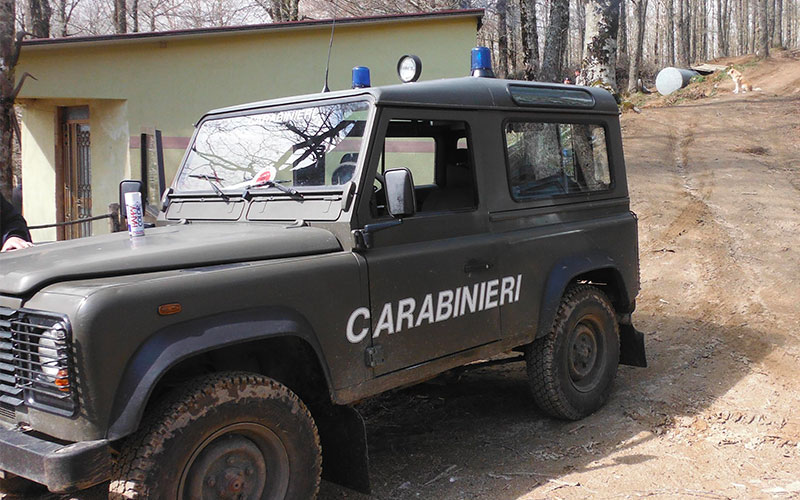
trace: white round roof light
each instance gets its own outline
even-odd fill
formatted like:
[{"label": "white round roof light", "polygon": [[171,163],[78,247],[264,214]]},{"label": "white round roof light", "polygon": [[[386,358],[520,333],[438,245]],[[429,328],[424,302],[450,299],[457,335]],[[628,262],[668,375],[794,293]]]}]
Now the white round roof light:
[{"label": "white round roof light", "polygon": [[418,80],[422,71],[422,61],[417,55],[405,55],[400,58],[397,67],[398,75],[401,81],[404,83],[414,82]]}]

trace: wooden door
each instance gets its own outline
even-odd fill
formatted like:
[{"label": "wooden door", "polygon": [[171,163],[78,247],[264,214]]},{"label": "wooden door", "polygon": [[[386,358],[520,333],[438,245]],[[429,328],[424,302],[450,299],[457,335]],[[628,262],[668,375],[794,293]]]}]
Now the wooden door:
[{"label": "wooden door", "polygon": [[[87,218],[92,216],[90,133],[88,110],[87,106],[61,108],[61,146],[60,187],[59,220],[63,222],[74,221]],[[91,222],[65,225],[59,231],[59,239],[72,239],[91,235]]]}]

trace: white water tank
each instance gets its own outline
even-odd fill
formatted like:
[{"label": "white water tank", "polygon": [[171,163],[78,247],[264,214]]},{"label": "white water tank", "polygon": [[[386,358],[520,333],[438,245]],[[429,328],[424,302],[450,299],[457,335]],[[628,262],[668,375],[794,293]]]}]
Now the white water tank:
[{"label": "white water tank", "polygon": [[671,67],[668,67],[661,70],[656,77],[656,88],[661,95],[667,95],[686,86],[693,76],[700,74],[694,70]]}]

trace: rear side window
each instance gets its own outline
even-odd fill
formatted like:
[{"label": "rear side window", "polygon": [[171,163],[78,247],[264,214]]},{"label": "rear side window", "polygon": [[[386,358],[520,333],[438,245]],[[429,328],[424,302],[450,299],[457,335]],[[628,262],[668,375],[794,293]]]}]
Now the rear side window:
[{"label": "rear side window", "polygon": [[512,122],[505,125],[505,134],[510,191],[514,200],[521,201],[538,198],[603,191],[611,189],[611,182],[605,132],[603,126],[592,124]]}]

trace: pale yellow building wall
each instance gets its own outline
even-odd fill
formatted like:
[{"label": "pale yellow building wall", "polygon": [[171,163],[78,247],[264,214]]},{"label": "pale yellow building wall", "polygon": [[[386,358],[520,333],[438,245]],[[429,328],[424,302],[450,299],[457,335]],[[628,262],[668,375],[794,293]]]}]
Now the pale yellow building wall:
[{"label": "pale yellow building wall", "polygon": [[[140,178],[140,155],[138,147],[120,149],[120,145],[143,132],[158,128],[166,139],[165,160],[168,184],[172,180],[184,153],[172,138],[190,138],[195,122],[209,109],[291,95],[319,92],[322,87],[330,33],[330,26],[241,34],[220,34],[190,39],[131,40],[23,47],[16,74],[29,72],[39,80],[27,80],[20,97],[23,103],[45,100],[63,105],[90,104],[92,162],[93,214],[106,213],[108,203],[116,199],[118,182],[124,178]],[[370,24],[337,25],[331,57],[329,83],[331,90],[350,88],[352,66],[362,65],[370,67],[373,85],[397,84],[396,62],[403,54],[417,54],[423,61],[422,81],[469,74],[469,51],[476,41],[477,17],[456,17]],[[37,148],[30,146],[30,157],[23,152],[23,185],[26,208],[32,192],[53,193],[53,177],[40,176],[39,171],[54,171],[54,152],[33,154]],[[53,129],[46,134],[42,123],[22,140],[37,142],[44,134],[52,141]],[[107,231],[107,222],[94,223],[95,234]],[[46,159],[48,165],[32,165]]]},{"label": "pale yellow building wall", "polygon": [[[108,213],[109,204],[118,202],[118,189],[120,180],[133,177],[130,168],[128,106],[126,101],[110,100],[91,100],[89,104],[91,155],[92,215]],[[110,231],[109,221],[105,219],[92,222],[92,234],[102,234]]]},{"label": "pale yellow building wall", "polygon": [[[28,102],[21,106],[22,112],[21,136],[22,146],[21,153],[25,163],[25,169],[23,177],[23,214],[30,226],[49,224],[56,221],[55,143],[57,122],[55,105],[42,102]],[[56,240],[56,228],[30,231],[35,242]]]}]

